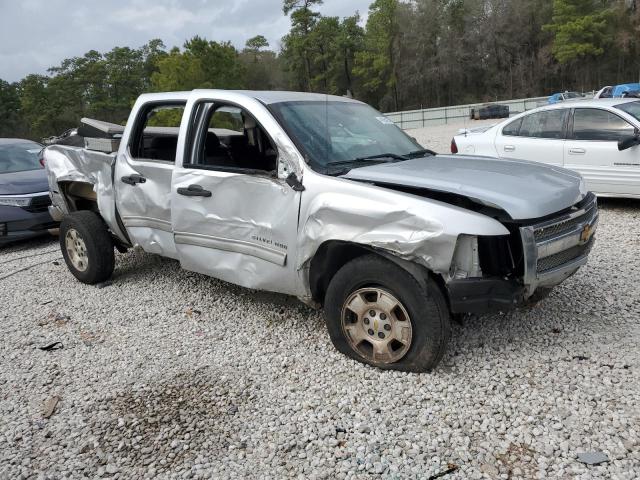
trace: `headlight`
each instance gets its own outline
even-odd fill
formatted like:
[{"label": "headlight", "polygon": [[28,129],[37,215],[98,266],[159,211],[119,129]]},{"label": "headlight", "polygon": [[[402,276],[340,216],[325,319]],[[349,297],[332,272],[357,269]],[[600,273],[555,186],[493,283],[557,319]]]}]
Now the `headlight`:
[{"label": "headlight", "polygon": [[31,197],[0,197],[0,206],[8,206],[25,207],[29,205],[31,201]]}]

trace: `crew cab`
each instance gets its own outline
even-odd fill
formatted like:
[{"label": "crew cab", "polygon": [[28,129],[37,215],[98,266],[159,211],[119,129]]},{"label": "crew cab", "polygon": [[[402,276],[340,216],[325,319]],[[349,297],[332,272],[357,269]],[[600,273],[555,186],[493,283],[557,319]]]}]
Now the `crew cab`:
[{"label": "crew cab", "polygon": [[61,221],[60,245],[68,268],[78,280],[92,285],[109,279],[114,269],[114,247],[121,252],[136,245],[148,252],[176,259],[186,269],[246,287],[294,295],[310,305],[324,306],[329,336],[338,350],[353,358],[378,367],[422,372],[436,367],[450,338],[450,314],[510,309],[541,297],[584,265],[593,244],[598,215],[596,198],[586,190],[580,175],[561,168],[528,162],[493,160],[471,156],[437,155],[421,146],[372,107],[348,98],[309,93],[200,90],[191,92],[144,94],[136,102],[125,128],[85,119],[85,135],[104,133],[104,138],[84,138],[88,148],[59,145],[49,146],[44,153],[53,205],[50,212]]}]

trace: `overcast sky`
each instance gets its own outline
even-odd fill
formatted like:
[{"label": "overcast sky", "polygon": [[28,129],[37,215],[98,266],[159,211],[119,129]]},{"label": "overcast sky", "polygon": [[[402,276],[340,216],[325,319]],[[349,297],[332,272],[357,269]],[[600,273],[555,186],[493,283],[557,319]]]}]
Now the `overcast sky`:
[{"label": "overcast sky", "polygon": [[[65,58],[82,55],[89,50],[107,51],[116,46],[139,47],[152,38],[161,38],[168,48],[182,45],[186,39],[198,34],[211,40],[230,41],[241,49],[247,39],[258,34],[265,35],[274,49],[278,49],[280,39],[289,29],[289,19],[282,14],[282,0],[75,0],[0,0],[0,78],[11,82],[19,80],[29,73],[45,73],[47,68],[58,65]],[[357,10],[365,17],[371,0],[325,0],[319,11],[325,15],[345,17],[351,15]]]}]

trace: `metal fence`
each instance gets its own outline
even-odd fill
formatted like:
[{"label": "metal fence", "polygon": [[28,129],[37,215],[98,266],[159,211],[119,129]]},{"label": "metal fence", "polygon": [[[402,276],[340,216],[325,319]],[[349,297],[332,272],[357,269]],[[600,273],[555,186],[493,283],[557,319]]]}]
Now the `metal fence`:
[{"label": "metal fence", "polygon": [[508,105],[511,115],[535,108],[547,104],[548,97],[536,97],[532,98],[480,103],[407,111],[386,113],[385,115],[401,128],[406,129],[418,128],[429,126],[441,125],[464,118],[469,119],[471,109],[493,104]]}]

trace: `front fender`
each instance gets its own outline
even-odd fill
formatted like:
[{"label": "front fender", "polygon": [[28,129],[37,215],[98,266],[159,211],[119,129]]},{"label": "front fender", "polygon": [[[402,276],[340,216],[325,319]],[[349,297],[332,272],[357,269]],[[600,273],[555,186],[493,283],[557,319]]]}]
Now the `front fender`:
[{"label": "front fender", "polygon": [[509,235],[508,230],[495,219],[438,201],[362,183],[307,172],[305,176],[305,187],[299,227],[297,269],[301,270],[313,256],[321,244],[330,240],[337,240],[369,246],[386,251],[403,259],[419,263],[435,273],[445,274],[449,271],[458,236],[462,234],[475,235]]}]

